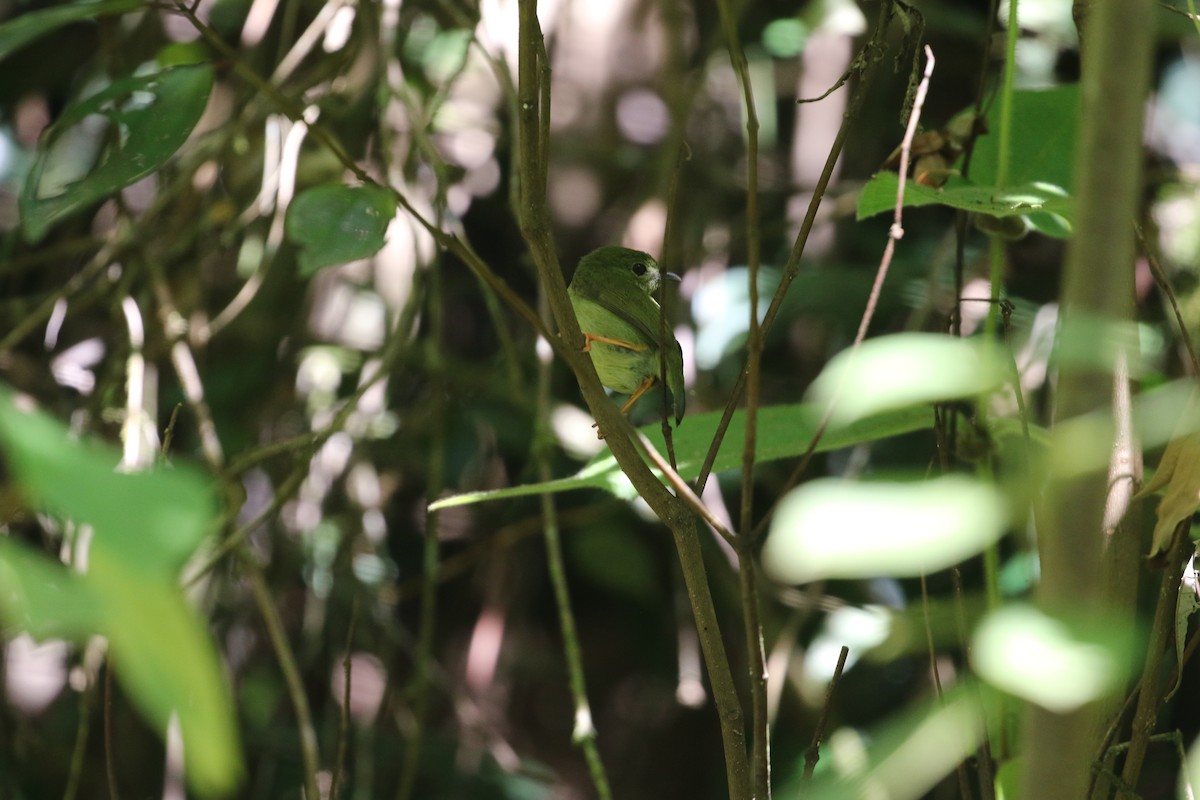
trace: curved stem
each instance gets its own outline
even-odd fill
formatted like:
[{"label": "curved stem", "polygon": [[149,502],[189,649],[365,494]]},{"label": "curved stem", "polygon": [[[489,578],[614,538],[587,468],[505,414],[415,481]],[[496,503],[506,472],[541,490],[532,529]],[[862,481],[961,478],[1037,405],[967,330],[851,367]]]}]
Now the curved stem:
[{"label": "curved stem", "polygon": [[[554,593],[568,676],[568,683],[575,709],[572,740],[583,752],[597,796],[603,800],[611,800],[612,794],[597,744],[597,734],[588,698],[581,648],[575,619],[571,607],[570,596],[562,550],[558,516],[553,494],[540,495],[543,536],[546,547],[547,567]],[[534,458],[540,481],[549,481],[553,476],[552,462],[553,435],[549,427],[551,396],[551,360],[543,357],[539,363],[536,409],[537,430],[534,435]],[[543,313],[549,314],[542,296]]]},{"label": "curved stem", "polygon": [[283,675],[296,720],[303,763],[304,798],[321,798],[317,781],[319,762],[317,738],[301,675],[277,610],[274,605],[264,578],[258,566],[244,550],[241,562],[254,599],[264,623],[268,637]]}]

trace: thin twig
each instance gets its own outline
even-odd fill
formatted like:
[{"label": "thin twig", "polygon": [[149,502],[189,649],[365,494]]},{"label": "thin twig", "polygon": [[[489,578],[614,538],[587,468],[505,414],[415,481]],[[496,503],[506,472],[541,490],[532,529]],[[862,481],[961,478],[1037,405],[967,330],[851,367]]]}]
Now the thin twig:
[{"label": "thin twig", "polygon": [[1139,778],[1159,707],[1161,685],[1157,678],[1169,638],[1173,630],[1177,596],[1180,588],[1180,575],[1191,543],[1187,534],[1191,518],[1182,521],[1176,528],[1174,542],[1167,556],[1167,566],[1163,569],[1155,615],[1148,644],[1141,688],[1132,726],[1130,742],[1121,774],[1122,779],[1128,786],[1135,786]]},{"label": "thin twig", "polygon": [[[570,595],[562,549],[559,521],[553,495],[545,492],[540,496],[547,567],[553,589],[568,676],[568,683],[574,707],[573,743],[582,750],[596,794],[602,800],[611,800],[612,793],[597,744],[597,733],[588,698],[581,646],[570,600]],[[536,429],[533,439],[533,458],[537,465],[539,480],[545,482],[553,477],[552,457],[554,436],[549,426],[551,398],[551,359],[543,358],[539,362],[536,402]],[[544,293],[541,300],[543,314],[549,316],[549,308]]]},{"label": "thin twig", "polygon": [[338,728],[338,741],[335,761],[330,784],[329,800],[338,800],[341,778],[345,768],[346,753],[348,748],[352,679],[352,652],[359,611],[359,599],[356,594],[352,601],[350,618],[347,631],[343,665],[343,689]]},{"label": "thin twig", "polygon": [[[414,656],[414,671],[406,693],[414,698],[411,711],[413,720],[412,731],[406,743],[396,795],[397,800],[408,800],[412,795],[420,765],[429,707],[429,677],[433,660],[434,635],[437,621],[437,573],[440,567],[439,523],[440,513],[432,510],[426,517],[422,553],[422,574],[426,578],[421,591],[417,647]],[[427,308],[433,333],[430,347],[431,371],[434,397],[443,394],[446,381],[446,367],[443,362],[441,332],[445,329],[442,313],[444,300],[440,270],[430,269],[430,284]],[[442,493],[446,451],[446,416],[444,403],[436,403],[431,428],[426,494],[431,503]]]},{"label": "thin twig", "polygon": [[[677,205],[678,192],[683,163],[690,157],[690,151],[686,143],[681,141],[668,184],[666,203],[667,210],[663,241],[663,268],[668,269],[672,265],[676,255],[674,242],[676,225],[675,209]],[[667,281],[660,281],[659,290],[659,304],[660,308],[659,321],[659,377],[661,387],[668,387],[667,349],[674,337],[668,337],[668,302]],[[661,396],[662,423],[661,428],[669,461],[674,469],[677,465],[671,421],[674,415],[665,388]]]},{"label": "thin twig", "polygon": [[[849,349],[851,356],[857,351],[864,341],[875,311],[894,254],[896,243],[904,234],[902,225],[903,201],[912,143],[920,118],[935,62],[932,51],[927,45],[924,49],[927,61],[922,79],[918,87],[909,121],[901,146],[900,171],[892,224],[889,229],[887,242],[855,337]],[[834,390],[821,420],[800,460],[779,493],[775,504],[759,522],[751,538],[758,538],[767,525],[779,503],[790,488],[798,483],[816,451],[836,408],[841,389],[840,383]]]},{"label": "thin twig", "polygon": [[811,780],[815,768],[819,760],[819,748],[823,739],[829,716],[836,694],[849,652],[848,646],[842,646],[834,672],[827,687],[823,704],[816,725],[811,743],[805,752],[805,764],[802,776],[802,781],[807,782]]},{"label": "thin twig", "polygon": [[[879,18],[871,38],[864,46],[854,63],[861,78],[848,103],[841,126],[832,144],[795,241],[783,270],[783,274],[761,323],[761,333],[765,337],[774,323],[789,288],[799,272],[800,262],[820,206],[849,133],[859,116],[879,62],[886,47],[886,34],[894,11],[893,0],[886,0],[881,4]],[[711,473],[726,432],[741,401],[748,377],[747,369],[743,368],[731,393],[695,483],[696,492],[701,495]]]},{"label": "thin twig", "polygon": [[243,525],[219,543],[202,565],[190,573],[184,582],[184,587],[191,587],[197,583],[214,569],[230,554],[238,551],[243,547],[248,536],[274,517],[299,488],[308,472],[308,464],[306,459],[298,462],[286,478],[275,489],[272,496],[272,502],[253,519]]},{"label": "thin twig", "polygon": [[653,446],[651,442],[638,431],[638,441],[643,451],[660,471],[676,492],[678,497],[690,506],[715,531],[732,546],[736,547],[737,538],[694,492],[690,486]]},{"label": "thin twig", "polygon": [[[745,750],[744,717],[707,579],[695,515],[651,473],[633,442],[634,428],[606,397],[590,358],[583,351],[583,337],[570,302],[552,237],[540,145],[543,116],[551,110],[543,105],[549,98],[542,87],[549,66],[539,63],[542,37],[534,0],[519,0],[518,116],[521,192],[518,213],[522,233],[529,247],[561,337],[556,349],[575,375],[587,403],[620,467],[645,501],[671,531],[682,566],[708,669],[722,735],[730,797],[739,800],[749,797],[749,766]],[[534,315],[537,331],[545,330],[540,320]]]},{"label": "thin twig", "polygon": [[744,443],[742,454],[740,528],[744,535],[736,541],[740,564],[738,572],[751,699],[751,749],[752,797],[769,799],[771,795],[770,768],[770,731],[766,685],[765,650],[759,615],[759,596],[752,539],[747,534],[752,528],[758,415],[763,340],[758,317],[760,250],[758,191],[759,124],[746,54],[742,46],[730,0],[718,0],[717,4],[731,62],[741,88],[746,130],[746,232],[748,263],[749,331],[747,342]]},{"label": "thin twig", "polygon": [[1142,225],[1135,223],[1134,228],[1139,245],[1148,262],[1154,279],[1160,290],[1166,297],[1171,306],[1176,323],[1180,332],[1180,336],[1188,353],[1193,376],[1200,376],[1200,361],[1180,308],[1170,280],[1162,266],[1155,251],[1150,246],[1145,236]]},{"label": "thin twig", "polygon": [[304,766],[303,775],[305,798],[320,798],[317,780],[319,761],[317,737],[299,668],[261,570],[251,557],[242,549],[241,565],[263,620],[267,634],[284,679],[296,718],[296,724]]},{"label": "thin twig", "polygon": [[53,292],[29,314],[24,315],[20,321],[13,325],[4,337],[0,339],[0,353],[11,349],[41,323],[50,317],[56,304],[61,300],[69,297],[81,289],[92,284],[112,262],[116,256],[133,238],[133,226],[118,224],[109,232],[103,245],[62,287]]}]

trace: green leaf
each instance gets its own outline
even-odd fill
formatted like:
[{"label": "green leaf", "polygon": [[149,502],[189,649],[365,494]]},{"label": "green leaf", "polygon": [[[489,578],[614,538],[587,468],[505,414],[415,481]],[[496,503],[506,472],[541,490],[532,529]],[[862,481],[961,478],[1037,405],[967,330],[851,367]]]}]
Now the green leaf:
[{"label": "green leaf", "polygon": [[[1013,92],[1010,134],[1010,153],[1006,186],[1039,183],[1057,186],[1068,192],[1073,187],[1074,156],[1080,116],[1080,92],[1078,83],[1049,89],[1024,90]],[[981,186],[994,186],[997,182],[1001,104],[999,100],[991,103],[986,119],[988,133],[977,140],[970,168],[971,181]]]},{"label": "green leaf", "polygon": [[177,713],[184,734],[189,782],[201,794],[229,793],[240,779],[241,767],[234,715],[218,658],[201,619],[187,606],[176,580],[181,562],[215,526],[217,509],[209,483],[195,470],[159,468],[132,474],[116,473],[120,455],[113,448],[71,438],[64,427],[44,414],[19,409],[9,392],[0,389],[0,446],[15,485],[30,505],[92,527],[85,574],[76,574],[14,542],[0,538],[0,610],[7,621],[39,637],[58,636],[81,642],[96,634],[110,642],[116,673],[131,699],[157,730],[164,731],[170,717]]},{"label": "green leaf", "polygon": [[811,388],[811,397],[821,405],[833,404],[832,422],[843,424],[892,409],[904,408],[919,404],[974,397],[1000,386],[1005,380],[1001,352],[986,350],[980,340],[969,340],[938,334],[911,333],[887,336],[869,340],[856,350],[848,349],[837,355],[820,374]]},{"label": "green leaf", "polygon": [[178,714],[185,744],[188,781],[201,794],[225,794],[235,788],[241,774],[237,732],[231,702],[218,659],[203,623],[187,605],[174,581],[150,578],[122,560],[122,555],[93,543],[89,553],[89,574],[78,575],[19,544],[0,538],[0,610],[8,621],[39,638],[60,637],[83,643],[89,636],[100,635],[108,639],[117,677],[133,702],[159,731],[164,731],[172,714]]},{"label": "green leaf", "polygon": [[395,196],[388,190],[378,186],[366,185],[355,187],[334,184],[312,188],[298,195],[288,207],[286,219],[286,232],[289,239],[300,248],[299,263],[301,276],[310,276],[322,268],[371,256],[383,247],[388,226],[395,215],[397,206]]},{"label": "green leaf", "polygon": [[1058,713],[1067,713],[1103,696],[1125,683],[1128,671],[1128,654],[1135,643],[1132,631],[1114,624],[1111,618],[1090,624],[1070,623],[1048,616],[1031,606],[1004,607],[985,618],[975,633],[971,658],[979,675],[996,687]]},{"label": "green leaf", "polygon": [[764,569],[773,579],[786,583],[804,583],[827,578],[862,578],[882,575],[915,576],[951,566],[974,554],[996,541],[1006,528],[1008,514],[1004,498],[996,488],[959,474],[926,481],[906,483],[856,482],[839,479],[821,479],[808,482],[786,496],[778,508],[761,555]]},{"label": "green leaf", "polygon": [[159,467],[135,473],[116,472],[121,456],[115,449],[89,441],[72,438],[61,424],[44,414],[19,410],[7,392],[0,389],[0,444],[28,502],[62,517],[90,524],[97,534],[92,548],[113,549],[130,566],[157,577],[174,576],[204,537],[214,531],[217,510],[214,492],[200,472],[188,467]]},{"label": "green leaf", "polygon": [[102,597],[78,577],[57,564],[6,537],[0,537],[0,607],[8,621],[40,639],[52,637],[80,641],[101,628],[106,615]]},{"label": "green leaf", "polygon": [[1180,767],[1178,785],[1181,789],[1186,787],[1188,794],[1181,793],[1183,797],[1193,796],[1197,788],[1200,788],[1200,738],[1194,739],[1188,750],[1185,763]]},{"label": "green leaf", "polygon": [[118,80],[97,93],[68,107],[38,142],[38,151],[20,197],[21,220],[27,240],[36,244],[57,221],[82,210],[158,169],[181,147],[203,113],[214,79],[210,67],[190,64],[155,73]]},{"label": "green leaf", "polygon": [[[430,511],[487,501],[590,488],[604,490],[629,500],[637,494],[609,452],[595,457],[572,477],[490,491],[466,493],[443,498],[429,505]],[[822,408],[806,404],[761,407],[758,419],[756,457],[760,463],[801,455],[805,452],[821,420]],[[823,452],[930,428],[933,420],[929,409],[915,407],[894,411],[858,421],[827,433],[822,438],[815,452]],[[721,411],[688,416],[684,425],[675,431],[674,440],[679,474],[689,481],[697,477],[720,420]],[[733,417],[714,464],[713,472],[717,473],[741,467],[746,415],[739,410]],[[639,429],[661,454],[666,452],[659,424]]]},{"label": "green leaf", "polygon": [[[997,185],[997,176],[1001,102],[992,103],[987,116],[987,134],[978,139],[971,164],[970,179],[952,178],[940,189],[906,182],[904,205],[910,207],[938,204],[976,213],[999,217],[1021,215],[1033,227],[1050,237],[1065,238],[1070,235],[1071,206],[1069,192],[1073,184],[1074,153],[1080,106],[1078,85],[1071,85],[1045,90],[1027,90],[1014,92],[1010,130],[1010,154],[1008,172],[1003,188]],[[869,181],[860,194],[857,217],[861,220],[894,209],[898,180],[895,172],[880,172]]]},{"label": "green leaf", "polygon": [[0,26],[0,60],[35,39],[69,23],[109,14],[118,14],[142,8],[144,0],[108,0],[108,2],[95,2],[64,5],[22,13],[14,19]]},{"label": "green leaf", "polygon": [[[905,183],[904,207],[943,205],[967,211],[1001,217],[1035,215],[1050,215],[1058,226],[1068,225],[1071,214],[1071,202],[1064,190],[1053,184],[1045,183],[1028,183],[1010,186],[1003,190],[954,177],[941,188],[926,187],[910,180]],[[873,176],[863,188],[858,199],[857,219],[862,220],[884,212],[893,212],[898,188],[898,174],[888,171],[882,171]],[[1048,219],[1044,224],[1050,226]]]},{"label": "green leaf", "polygon": [[172,714],[177,714],[183,736],[188,781],[196,791],[206,794],[225,794],[235,788],[241,777],[240,748],[232,701],[217,654],[204,623],[189,606],[175,582],[145,581],[124,563],[110,560],[104,552],[93,556],[88,580],[105,599],[109,618],[99,631],[109,639],[117,677],[134,702],[159,731],[164,731]]}]

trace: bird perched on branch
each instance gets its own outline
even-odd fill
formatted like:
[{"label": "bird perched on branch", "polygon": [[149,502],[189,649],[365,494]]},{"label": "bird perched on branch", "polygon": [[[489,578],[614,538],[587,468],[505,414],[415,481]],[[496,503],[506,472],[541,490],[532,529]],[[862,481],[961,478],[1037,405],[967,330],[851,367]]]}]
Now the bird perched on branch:
[{"label": "bird perched on branch", "polygon": [[672,398],[676,425],[680,424],[685,408],[682,350],[669,324],[665,326],[665,336],[660,338],[660,307],[654,296],[663,277],[680,280],[674,273],[663,273],[654,259],[646,253],[622,247],[609,246],[598,249],[583,257],[567,290],[586,341],[584,351],[589,352],[602,384],[619,393],[631,396],[621,409],[624,413],[661,378],[660,349],[665,350],[666,372],[665,381]]}]

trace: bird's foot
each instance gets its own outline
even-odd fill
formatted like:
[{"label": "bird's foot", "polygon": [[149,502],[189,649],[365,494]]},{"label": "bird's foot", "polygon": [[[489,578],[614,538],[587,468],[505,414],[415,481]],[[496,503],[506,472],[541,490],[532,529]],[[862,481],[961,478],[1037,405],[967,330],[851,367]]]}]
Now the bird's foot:
[{"label": "bird's foot", "polygon": [[599,342],[626,349],[638,352],[648,350],[648,345],[643,343],[632,343],[617,339],[584,332],[585,342],[583,352],[590,352],[591,348],[593,342]]}]

